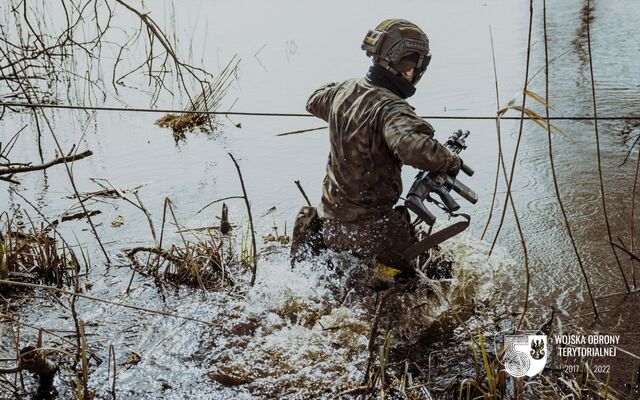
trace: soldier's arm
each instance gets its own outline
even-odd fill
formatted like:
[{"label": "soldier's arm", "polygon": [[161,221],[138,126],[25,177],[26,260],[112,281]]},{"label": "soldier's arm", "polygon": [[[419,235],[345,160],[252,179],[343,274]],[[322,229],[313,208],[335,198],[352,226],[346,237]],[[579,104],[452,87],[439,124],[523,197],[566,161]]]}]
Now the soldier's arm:
[{"label": "soldier's arm", "polygon": [[445,172],[460,169],[460,159],[441,144],[433,137],[435,130],[430,124],[418,116],[404,105],[399,106],[391,105],[383,115],[382,120],[385,139],[389,147],[398,158],[405,164],[425,171],[441,171]]},{"label": "soldier's arm", "polygon": [[330,83],[316,90],[309,98],[307,102],[306,108],[308,112],[323,120],[328,121],[331,105],[339,86],[338,83]]}]

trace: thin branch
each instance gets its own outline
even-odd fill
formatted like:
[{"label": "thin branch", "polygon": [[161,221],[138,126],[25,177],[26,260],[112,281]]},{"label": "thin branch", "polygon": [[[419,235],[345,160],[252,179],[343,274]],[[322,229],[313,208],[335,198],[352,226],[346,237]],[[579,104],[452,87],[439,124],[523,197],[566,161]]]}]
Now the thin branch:
[{"label": "thin branch", "polygon": [[[624,247],[617,244],[613,242],[610,242],[611,245],[621,250],[627,254],[630,258],[631,259],[636,261],[640,261],[640,258],[628,250]],[[618,240],[620,240],[619,237]]]},{"label": "thin branch", "polygon": [[[640,170],[640,151],[639,149],[636,165],[633,188],[632,192],[631,213],[630,217],[631,221],[631,251],[635,251],[635,216],[636,200],[638,179]],[[632,280],[634,288],[637,288],[635,272],[636,263],[632,263]]]},{"label": "thin branch", "polygon": [[526,275],[525,297],[523,309],[518,325],[520,327],[528,308],[528,304],[530,287],[530,276],[528,252],[522,228],[514,205],[513,205],[511,189],[515,174],[517,159],[522,137],[527,93],[529,71],[530,65],[531,45],[533,18],[533,0],[530,0],[529,11],[530,12],[529,21],[525,75],[519,129],[512,162],[509,179],[507,179],[507,183],[506,196],[499,224],[497,229],[489,251],[490,256],[496,244],[503,225],[507,210],[508,205],[510,201],[514,212],[515,221],[523,251],[524,264]]},{"label": "thin branch", "polygon": [[312,205],[300,182],[299,180],[296,180],[295,183],[297,187],[306,201],[309,207],[310,206]]},{"label": "thin branch", "polygon": [[0,279],[0,284],[30,288],[47,290],[52,292],[64,294],[71,296],[75,296],[89,300],[121,307],[156,315],[191,321],[210,326],[218,326],[217,324],[192,317],[178,314],[171,312],[161,311],[120,302],[100,298],[84,294],[73,292],[58,288],[45,285],[26,283]]},{"label": "thin branch", "polygon": [[244,197],[242,196],[231,196],[229,197],[221,198],[213,201],[209,203],[200,209],[196,214],[198,214],[210,206],[219,202],[228,200],[233,199],[244,199]]},{"label": "thin branch", "polygon": [[[87,209],[82,201],[80,201],[80,205],[82,209],[91,228],[92,232],[96,239],[102,252],[106,259],[107,264],[111,264],[111,262],[107,252],[97,232],[95,225],[92,220]],[[40,110],[58,150],[63,155],[63,151],[61,145],[44,111],[45,110]],[[80,199],[80,194],[77,188],[74,177],[68,162],[64,159],[62,160],[69,178],[72,187],[74,192],[78,199]]]},{"label": "thin branch", "polygon": [[252,247],[253,251],[252,264],[252,272],[251,285],[252,287],[255,283],[257,271],[257,250],[254,227],[251,209],[249,199],[246,190],[242,174],[239,166],[236,160],[232,154],[228,153],[230,157],[234,163],[238,173],[246,206],[249,220],[252,239]]},{"label": "thin branch", "polygon": [[41,164],[21,166],[8,166],[4,167],[0,166],[0,175],[12,175],[12,174],[29,172],[47,169],[53,166],[67,162],[71,162],[79,160],[93,155],[93,151],[88,150],[82,153],[66,156],[60,157],[45,163]]},{"label": "thin branch", "polygon": [[279,137],[292,135],[309,132],[321,130],[329,128],[327,127],[329,126],[324,126],[322,127],[307,129],[300,130],[290,131],[278,134],[275,136],[279,136]]},{"label": "thin branch", "polygon": [[[568,218],[561,196],[554,161],[552,144],[551,127],[550,123],[547,123],[548,150],[554,187],[556,196],[570,241],[586,284],[593,309],[595,318],[598,318],[598,314],[595,301],[586,271],[576,245]],[[543,18],[544,40],[545,64],[545,107],[546,117],[549,118],[549,67],[548,48],[547,27],[546,0],[543,0]]]},{"label": "thin branch", "polygon": [[587,0],[586,13],[586,25],[588,56],[591,85],[593,108],[594,125],[595,131],[598,166],[599,182],[602,206],[607,230],[608,239],[621,275],[624,282],[627,294],[630,290],[628,282],[623,270],[622,265],[612,242],[612,237],[606,204],[603,174],[601,157],[599,131],[598,125],[597,106],[592,58],[590,32],[590,0]]},{"label": "thin branch", "polygon": [[[495,178],[493,191],[489,214],[480,239],[484,240],[485,235],[492,219],[495,203],[496,201],[500,169],[502,158],[502,152],[500,128],[500,120],[499,117],[496,121],[496,126],[498,142],[498,154]],[[496,104],[498,111],[500,108],[499,93],[497,71],[495,56],[495,51],[491,26],[489,27],[492,55],[496,96]],[[498,118],[499,114],[497,114]]]},{"label": "thin branch", "polygon": [[18,185],[21,183],[18,181],[14,180],[10,178],[0,176],[0,181],[5,181],[12,184],[16,184]]}]

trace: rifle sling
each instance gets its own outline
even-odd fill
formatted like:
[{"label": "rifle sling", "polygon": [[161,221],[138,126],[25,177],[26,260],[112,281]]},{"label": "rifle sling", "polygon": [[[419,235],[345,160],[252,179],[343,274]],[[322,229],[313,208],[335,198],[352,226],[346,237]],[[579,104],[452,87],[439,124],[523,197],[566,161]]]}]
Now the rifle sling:
[{"label": "rifle sling", "polygon": [[455,216],[462,216],[466,219],[464,221],[460,221],[440,230],[437,232],[428,236],[420,241],[410,246],[403,251],[403,255],[407,260],[411,261],[417,257],[425,253],[426,251],[439,244],[464,231],[470,225],[470,217],[465,214],[458,214]]}]

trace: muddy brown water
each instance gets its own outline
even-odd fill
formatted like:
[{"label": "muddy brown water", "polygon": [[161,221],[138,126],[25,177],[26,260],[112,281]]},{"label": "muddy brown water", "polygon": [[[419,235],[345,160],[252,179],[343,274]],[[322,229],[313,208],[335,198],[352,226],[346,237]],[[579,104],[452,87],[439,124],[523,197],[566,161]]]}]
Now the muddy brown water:
[{"label": "muddy brown water", "polygon": [[[369,62],[358,48],[365,31],[389,16],[406,16],[425,28],[431,40],[433,61],[411,102],[422,115],[493,115],[496,109],[489,29],[493,30],[502,106],[521,89],[524,77],[529,3],[508,1],[388,4],[383,2],[305,3],[289,0],[275,4],[243,1],[212,4],[194,1],[176,9],[177,34],[193,39],[193,56],[216,71],[237,52],[242,58],[238,75],[222,109],[267,112],[303,112],[307,95],[322,83],[363,75]],[[54,127],[68,147],[79,140],[96,154],[73,167],[81,192],[98,189],[88,178],[100,177],[124,188],[145,184],[140,195],[159,225],[164,196],[174,200],[180,222],[191,227],[215,225],[218,208],[195,214],[207,202],[241,192],[228,152],[239,158],[255,214],[261,215],[275,205],[276,211],[257,219],[258,236],[290,227],[302,200],[293,183],[298,178],[313,201],[319,199],[328,148],[326,130],[281,138],[276,133],[323,126],[324,122],[311,118],[230,116],[215,135],[193,134],[176,145],[169,131],[152,125],[158,114],[103,112],[87,115],[78,112],[50,111]],[[546,131],[526,121],[513,186],[514,200],[521,218],[530,259],[532,309],[546,316],[552,306],[562,318],[571,318],[588,300],[585,285],[560,216],[551,179]],[[193,363],[189,355],[202,353],[202,329],[196,325],[164,320],[81,301],[83,319],[108,324],[97,347],[106,360],[106,343],[113,343],[120,359],[135,351],[144,354],[138,369],[124,370],[118,379],[121,391],[135,397],[178,397],[187,393],[225,399],[230,392],[200,381],[212,365]],[[508,310],[518,311],[522,305],[525,281],[520,243],[509,212],[497,249],[502,255],[486,263],[488,243],[478,241],[489,214],[497,154],[494,121],[459,121],[431,119],[441,140],[458,127],[473,131],[464,158],[477,172],[463,181],[480,193],[477,206],[463,206],[473,217],[471,232],[450,245],[451,251],[467,251],[460,258],[483,273],[471,287],[483,296],[494,293]],[[564,134],[553,133],[554,158],[561,192],[579,250],[596,297],[622,291],[625,287],[607,241],[599,188],[594,123],[557,121]],[[636,27],[640,11],[633,0],[593,2],[591,33],[599,115],[638,115],[640,66],[634,61],[639,55],[640,32]],[[251,356],[238,352],[233,339],[215,338],[220,356],[265,366],[268,349],[294,346],[324,335],[279,321],[273,312],[294,296],[307,306],[328,295],[316,275],[302,276],[288,270],[285,258],[262,262],[260,285],[239,308],[240,319],[266,318]],[[593,113],[582,0],[548,1],[549,56],[554,59],[549,74],[552,115],[588,116]],[[163,303],[150,282],[136,278],[134,297],[122,295],[130,277],[128,268],[106,268],[84,221],[63,224],[66,235],[76,234],[92,255],[92,294],[213,318],[230,303],[213,294],[204,298],[185,290]],[[599,122],[603,176],[612,235],[631,245],[631,199],[637,147],[626,164],[619,166],[639,132],[637,121],[603,121]],[[99,204],[98,229],[113,254],[136,245],[152,243],[145,218],[126,204]],[[71,205],[69,184],[62,168],[23,176],[18,190],[48,215],[58,215]],[[0,122],[0,140],[4,141],[25,124],[30,124],[16,145],[13,158],[37,159],[32,121],[27,114],[6,114]],[[69,321],[49,311],[50,307],[44,299],[22,306],[31,322],[62,330]],[[531,72],[544,66],[541,4],[535,4]],[[502,129],[507,166],[511,163],[518,121],[503,121]],[[359,379],[357,345],[343,359],[342,377]],[[123,88],[119,96],[132,106],[147,106],[148,100],[144,92]],[[488,239],[493,237],[504,198],[505,184],[501,180]],[[2,212],[24,203],[7,190],[1,190]],[[544,73],[540,73],[529,83],[533,92],[544,95]],[[243,203],[229,203],[232,221],[244,218]],[[327,367],[307,374],[323,382],[333,379]],[[631,263],[621,254],[622,265],[630,286],[634,286]],[[330,314],[333,319],[347,318],[360,327],[367,320],[339,313]],[[166,96],[160,98],[160,107],[180,107],[180,101]],[[257,384],[277,388],[279,380],[265,375]],[[148,4],[155,15],[168,16],[167,8]],[[4,334],[0,357],[12,351]],[[106,379],[104,365],[96,371],[95,382]],[[405,168],[405,186],[409,186],[415,171]],[[126,224],[115,229],[110,222],[122,215]],[[110,92],[106,104],[117,105],[116,94]],[[544,110],[530,98],[527,103],[539,113]],[[328,350],[318,343],[309,353]],[[50,138],[45,135],[45,148],[53,148]],[[166,382],[172,388],[163,390],[157,382]],[[280,357],[294,357],[283,350]],[[464,348],[464,338],[455,345]]]}]

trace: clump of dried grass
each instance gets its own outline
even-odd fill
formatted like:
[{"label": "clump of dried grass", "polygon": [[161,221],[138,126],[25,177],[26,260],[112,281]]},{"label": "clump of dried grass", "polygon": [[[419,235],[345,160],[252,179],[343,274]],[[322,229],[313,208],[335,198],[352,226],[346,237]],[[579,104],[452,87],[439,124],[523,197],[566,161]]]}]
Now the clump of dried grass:
[{"label": "clump of dried grass", "polygon": [[209,116],[206,114],[197,114],[189,113],[180,115],[176,114],[168,114],[157,120],[155,124],[164,128],[171,128],[176,139],[185,137],[184,132],[190,132],[199,127],[206,127],[210,120]]},{"label": "clump of dried grass", "polygon": [[[42,224],[35,224],[25,212],[24,214],[29,222],[30,227],[16,220],[16,215],[10,215],[5,212],[0,215],[0,279],[37,282],[59,287],[70,284],[72,279],[79,271],[80,265],[76,256],[65,241],[60,239],[55,231],[49,231],[48,227]],[[4,292],[10,289],[5,287]]]},{"label": "clump of dried grass", "polygon": [[156,247],[137,247],[127,251],[127,256],[132,262],[133,266],[137,272],[154,278],[157,284],[161,287],[166,283],[178,288],[183,285],[204,290],[220,290],[229,285],[235,285],[235,281],[229,273],[228,267],[233,261],[233,254],[224,252],[224,241],[222,237],[215,235],[211,230],[203,234],[195,236],[194,240],[184,240],[182,245],[173,245],[168,249]]},{"label": "clump of dried grass", "polygon": [[234,79],[240,59],[235,55],[212,83],[203,83],[201,93],[192,101],[185,114],[168,114],[157,120],[155,124],[161,127],[171,128],[176,139],[177,140],[185,137],[185,132],[190,132],[198,128],[204,131],[209,131],[213,129],[213,122],[211,113],[217,110],[221,101]]}]

